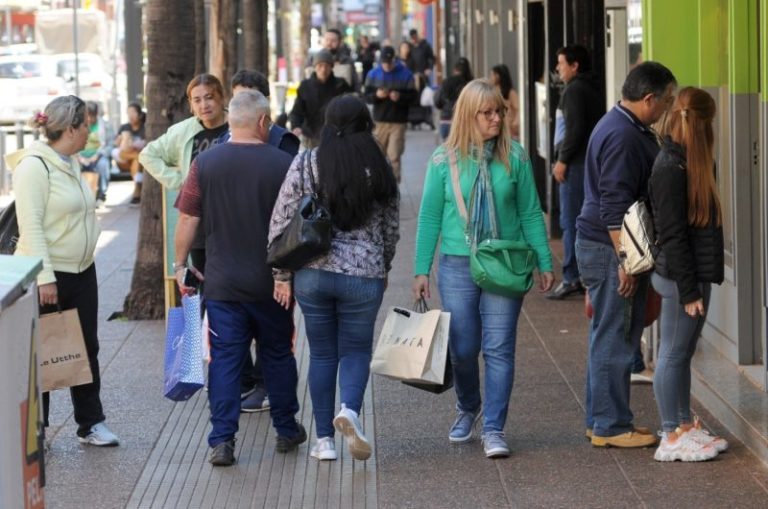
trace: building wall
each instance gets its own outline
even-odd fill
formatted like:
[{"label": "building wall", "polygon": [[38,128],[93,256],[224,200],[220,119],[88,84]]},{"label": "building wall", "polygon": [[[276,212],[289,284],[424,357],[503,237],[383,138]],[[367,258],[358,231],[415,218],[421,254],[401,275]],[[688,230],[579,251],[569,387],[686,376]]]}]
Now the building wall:
[{"label": "building wall", "polygon": [[765,387],[766,319],[766,204],[768,193],[766,185],[768,132],[768,11],[758,8],[758,0],[645,0],[643,7],[644,57],[667,65],[673,71],[681,87],[689,85],[704,88],[714,97],[718,105],[716,150],[718,183],[722,203],[726,249],[726,282],[715,289],[703,337],[734,363],[763,366],[762,382]]}]

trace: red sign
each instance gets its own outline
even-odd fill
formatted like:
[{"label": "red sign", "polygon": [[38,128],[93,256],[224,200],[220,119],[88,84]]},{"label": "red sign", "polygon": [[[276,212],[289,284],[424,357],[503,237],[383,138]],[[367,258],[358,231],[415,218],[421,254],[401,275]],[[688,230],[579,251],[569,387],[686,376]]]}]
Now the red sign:
[{"label": "red sign", "polygon": [[423,5],[427,5],[431,4],[435,2],[435,0],[418,0],[419,3]]}]

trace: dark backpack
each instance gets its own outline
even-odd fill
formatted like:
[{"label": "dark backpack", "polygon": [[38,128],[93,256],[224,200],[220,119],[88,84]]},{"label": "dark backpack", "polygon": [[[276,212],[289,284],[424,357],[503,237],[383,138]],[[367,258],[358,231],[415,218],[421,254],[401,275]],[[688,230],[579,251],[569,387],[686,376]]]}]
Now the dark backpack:
[{"label": "dark backpack", "polygon": [[[18,224],[15,200],[0,212],[0,254],[9,255],[13,255],[16,249],[20,234]],[[50,172],[47,165],[43,159],[38,156],[33,156],[38,158],[43,164],[50,179]]]}]

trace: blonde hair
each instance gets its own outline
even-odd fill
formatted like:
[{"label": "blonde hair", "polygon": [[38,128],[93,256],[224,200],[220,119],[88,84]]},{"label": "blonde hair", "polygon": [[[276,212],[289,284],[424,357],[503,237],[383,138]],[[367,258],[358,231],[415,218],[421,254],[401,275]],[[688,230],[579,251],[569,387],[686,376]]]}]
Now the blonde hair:
[{"label": "blonde hair", "polygon": [[488,79],[475,79],[467,84],[462,90],[456,103],[450,133],[444,145],[449,150],[456,150],[462,158],[473,157],[473,148],[483,147],[484,141],[477,126],[476,117],[481,110],[488,105],[493,108],[497,108],[502,112],[500,122],[500,132],[497,138],[494,153],[494,158],[503,163],[508,172],[512,170],[509,157],[511,146],[509,129],[504,117],[506,108],[504,99],[499,91]]},{"label": "blonde hair", "polygon": [[46,106],[43,112],[39,112],[30,120],[29,124],[40,131],[46,138],[50,142],[57,141],[69,127],[77,128],[85,122],[86,110],[86,103],[79,98],[73,95],[68,95],[55,98]]}]

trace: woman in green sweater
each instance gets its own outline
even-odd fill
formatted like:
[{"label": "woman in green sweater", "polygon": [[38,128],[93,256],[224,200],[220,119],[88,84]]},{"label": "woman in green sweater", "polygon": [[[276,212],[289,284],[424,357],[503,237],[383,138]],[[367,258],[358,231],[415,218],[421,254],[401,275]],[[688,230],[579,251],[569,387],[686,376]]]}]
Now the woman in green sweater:
[{"label": "woman in green sweater", "polygon": [[[528,156],[520,145],[511,139],[504,118],[506,112],[503,99],[497,90],[486,80],[474,80],[463,89],[456,104],[453,127],[447,141],[432,154],[425,179],[416,239],[414,296],[430,298],[429,276],[436,247],[441,238],[438,274],[440,295],[444,309],[451,313],[449,348],[453,366],[458,416],[449,432],[449,441],[456,443],[471,440],[474,427],[484,413],[482,439],[486,456],[490,458],[510,456],[509,448],[504,439],[504,428],[513,382],[517,323],[523,298],[510,298],[481,289],[473,281],[470,271],[468,237],[481,228],[478,220],[465,221],[459,211],[452,185],[450,159],[455,158],[458,169],[458,183],[465,203],[470,203],[469,217],[479,216],[472,204],[484,201],[470,198],[474,193],[479,199],[483,192],[492,192],[496,215],[501,239],[524,241],[535,251],[540,274],[539,289],[544,293],[552,287],[554,280],[545,226]],[[485,402],[481,400],[478,357],[481,350],[485,361]]]}]

